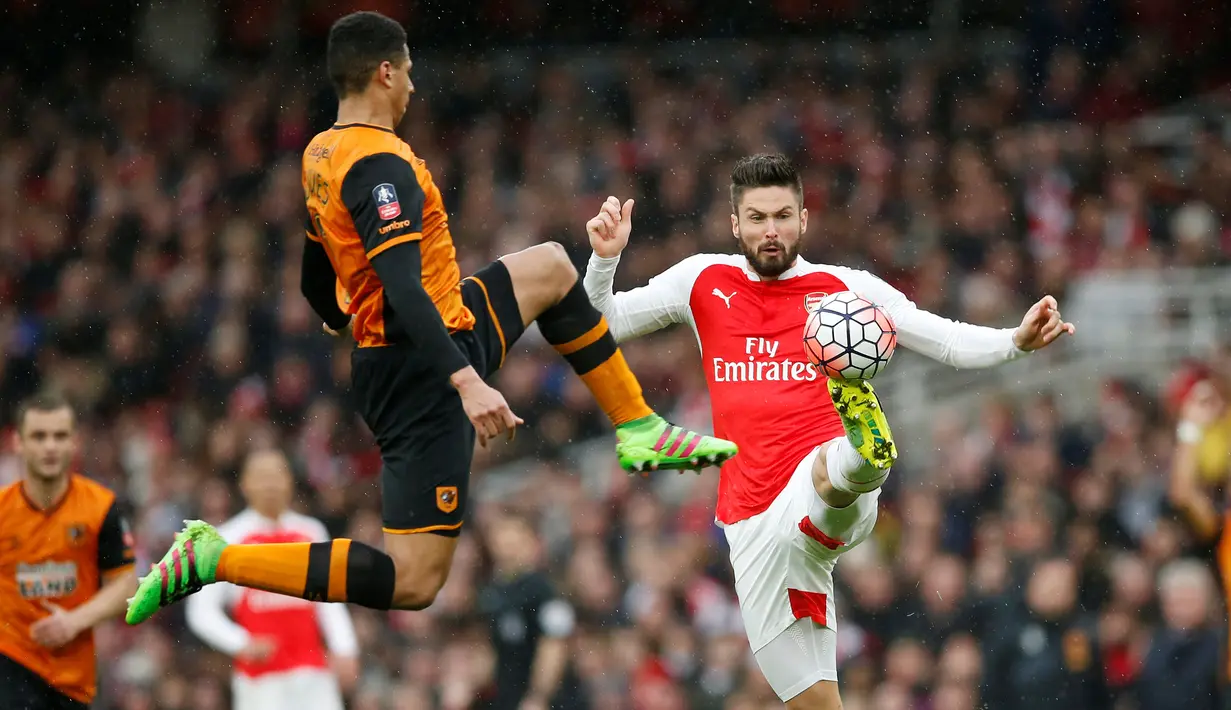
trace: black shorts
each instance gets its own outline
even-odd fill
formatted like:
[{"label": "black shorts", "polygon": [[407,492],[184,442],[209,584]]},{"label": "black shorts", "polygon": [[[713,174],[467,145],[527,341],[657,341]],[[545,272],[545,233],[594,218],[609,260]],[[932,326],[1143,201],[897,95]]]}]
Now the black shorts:
[{"label": "black shorts", "polygon": [[[392,345],[384,347],[355,348],[352,357],[352,385],[359,412],[374,434],[382,454],[381,486],[383,527],[386,533],[403,534],[427,532],[450,536],[458,535],[465,515],[470,470],[476,434],[463,409],[460,397],[447,379],[431,371],[431,365],[408,345]],[[477,321],[473,330],[453,333],[454,341],[482,378],[487,379],[500,368],[509,348],[525,331],[509,274],[502,262],[495,261],[462,282],[462,299]]]},{"label": "black shorts", "polygon": [[45,681],[42,677],[20,664],[0,653],[0,707],[4,710],[88,710],[89,705],[66,696]]}]

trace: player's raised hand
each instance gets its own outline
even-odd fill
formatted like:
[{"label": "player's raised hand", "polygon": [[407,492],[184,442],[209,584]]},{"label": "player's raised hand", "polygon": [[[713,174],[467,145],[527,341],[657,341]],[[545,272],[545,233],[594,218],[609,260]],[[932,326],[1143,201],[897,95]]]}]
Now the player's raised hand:
[{"label": "player's raised hand", "polygon": [[586,228],[592,248],[600,257],[609,258],[618,256],[627,245],[631,231],[631,215],[635,200],[629,199],[622,204],[615,196],[609,196],[602,206],[598,215],[587,222]]},{"label": "player's raised hand", "polygon": [[1021,350],[1030,351],[1040,349],[1049,345],[1066,332],[1070,336],[1075,334],[1075,326],[1071,323],[1065,322],[1061,316],[1056,299],[1049,295],[1041,299],[1028,310],[1013,338],[1016,346]]},{"label": "player's raised hand", "polygon": [[513,439],[517,426],[525,422],[513,413],[502,394],[477,377],[465,381],[457,387],[462,400],[464,410],[475,429],[480,445],[486,447],[488,441],[503,433],[507,434],[509,441]]}]

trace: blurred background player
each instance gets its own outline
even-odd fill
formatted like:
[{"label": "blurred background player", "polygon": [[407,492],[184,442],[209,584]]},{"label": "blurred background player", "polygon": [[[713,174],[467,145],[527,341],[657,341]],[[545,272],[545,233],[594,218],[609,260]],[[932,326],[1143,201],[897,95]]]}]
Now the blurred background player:
[{"label": "blurred background player", "polygon": [[358,12],[339,19],[331,29],[327,53],[328,72],[339,100],[336,124],[312,140],[303,154],[302,181],[308,210],[300,287],[330,333],[353,336],[352,391],[357,410],[374,435],[382,455],[383,551],[354,540],[296,544],[227,545],[205,522],[191,522],[160,563],[141,581],[126,618],[133,625],[216,580],[319,601],[349,602],[375,609],[424,609],[431,605],[447,578],[465,516],[474,446],[507,433],[510,439],[521,420],[513,414],[502,394],[485,383],[501,366],[509,349],[531,323],[570,365],[615,426],[617,455],[625,468],[695,469],[720,464],[737,453],[732,443],[672,426],[651,409],[601,314],[590,303],[576,272],[560,244],[542,244],[502,257],[462,280],[442,195],[424,161],[395,133],[414,91],[406,32],[400,24],[378,13]]},{"label": "blurred background player", "polygon": [[71,470],[78,448],[75,414],[68,401],[54,394],[39,394],[22,404],[16,413],[16,447],[24,466],[22,480],[0,489],[0,708],[7,710],[68,710],[87,707],[96,694],[96,661],[93,628],[123,613],[126,600],[136,587],[131,531],[113,491]]},{"label": "blurred background player", "polygon": [[[223,583],[208,587],[188,601],[185,614],[189,628],[212,647],[234,658],[233,687],[233,710],[343,710],[342,688],[351,688],[358,677],[357,641],[349,613],[345,605],[312,603],[305,600]],[[249,454],[243,467],[239,486],[248,508],[218,527],[219,533],[228,541],[241,544],[321,542],[330,539],[324,525],[316,519],[290,510],[294,492],[294,481],[289,462],[282,452],[270,449]]]},{"label": "blurred background player", "polygon": [[575,627],[573,608],[556,590],[552,580],[542,569],[542,545],[530,521],[524,516],[508,511],[500,511],[485,526],[484,536],[493,566],[494,580],[479,594],[479,609],[490,621],[492,643],[497,657],[494,696],[489,707],[493,710],[542,710],[553,706],[574,707],[568,700],[557,696],[569,662],[569,638]]},{"label": "blurred background player", "polygon": [[612,294],[614,273],[630,235],[633,203],[610,197],[586,226],[594,252],[584,281],[588,294],[610,323],[617,342],[645,335],[673,324],[689,324],[701,345],[716,434],[737,442],[742,454],[721,472],[715,517],[725,530],[744,624],[759,667],[781,700],[794,710],[839,710],[833,569],[838,557],[870,537],[876,522],[881,488],[898,456],[889,425],[869,382],[827,380],[807,365],[802,336],[810,299],[849,290],[880,306],[894,322],[899,344],[950,366],[973,369],[1005,363],[1050,344],[1075,328],[1062,320],[1053,297],[1046,296],[1029,309],[1018,328],[991,328],[948,320],[921,309],[887,283],[865,271],[809,262],[799,256],[808,224],[802,179],[793,163],[782,154],[758,154],[739,160],[730,174],[730,226],[739,254],[694,254],[651,279],[647,286]]}]

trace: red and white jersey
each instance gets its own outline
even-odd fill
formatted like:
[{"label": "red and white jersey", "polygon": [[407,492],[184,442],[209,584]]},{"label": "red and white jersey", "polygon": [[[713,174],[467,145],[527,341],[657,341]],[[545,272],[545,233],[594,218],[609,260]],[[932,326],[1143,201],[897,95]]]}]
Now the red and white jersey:
[{"label": "red and white jersey", "polygon": [[[220,582],[205,587],[186,601],[186,620],[190,629],[213,648],[234,657],[255,637],[270,638],[276,646],[272,655],[260,663],[236,659],[235,672],[250,678],[303,669],[328,668],[326,649],[334,656],[353,657],[358,653],[356,636],[348,610],[344,604],[310,602],[306,600]],[[316,519],[288,511],[272,521],[249,508],[218,527],[219,532],[228,542],[239,544],[321,542],[330,539],[324,525]]]},{"label": "red and white jersey", "polygon": [[894,321],[900,345],[955,367],[984,367],[1008,361],[1024,354],[1012,343],[1012,330],[988,328],[952,321],[919,309],[897,289],[867,272],[843,267],[809,263],[801,258],[776,280],[761,280],[742,255],[700,254],[685,259],[638,288],[613,295],[612,282],[619,258],[605,259],[593,254],[583,283],[591,301],[604,315],[617,342],[641,336],[676,323],[689,324],[698,338],[709,388],[715,436],[736,442],[741,453],[722,467],[716,515],[720,523],[731,524],[765,511],[785,486],[795,468],[812,449],[845,433],[826,390],[824,377],[808,365],[801,337],[808,313],[807,304],[820,296],[850,289],[882,307]]}]

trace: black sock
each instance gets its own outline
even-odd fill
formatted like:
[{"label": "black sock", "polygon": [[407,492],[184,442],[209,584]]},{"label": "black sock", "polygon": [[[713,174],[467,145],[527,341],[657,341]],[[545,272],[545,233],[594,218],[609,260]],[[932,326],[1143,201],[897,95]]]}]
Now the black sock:
[{"label": "black sock", "polygon": [[373,609],[386,610],[391,609],[396,583],[396,576],[394,562],[390,556],[365,544],[352,541],[347,558],[346,571],[347,577],[345,587],[348,602]]},{"label": "black sock", "polygon": [[619,426],[654,414],[643,398],[640,385],[628,366],[611,333],[604,317],[590,302],[580,280],[577,280],[561,301],[547,310],[536,319],[543,336],[562,355],[591,391],[597,401],[614,425]]}]

